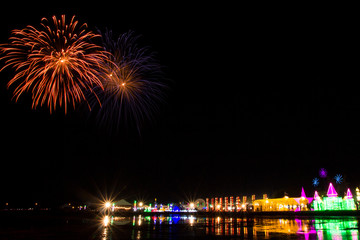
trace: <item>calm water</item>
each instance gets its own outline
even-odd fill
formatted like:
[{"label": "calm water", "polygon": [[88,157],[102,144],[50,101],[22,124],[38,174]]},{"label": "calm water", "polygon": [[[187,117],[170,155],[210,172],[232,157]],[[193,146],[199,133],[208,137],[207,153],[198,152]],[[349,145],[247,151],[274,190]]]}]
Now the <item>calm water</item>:
[{"label": "calm water", "polygon": [[8,222],[2,219],[0,229],[0,239],[61,239],[65,240],[74,239],[99,239],[104,240],[127,239],[177,239],[181,240],[194,239],[339,239],[359,239],[359,226],[357,217],[296,219],[276,218],[244,218],[214,217],[216,218],[176,215],[169,216],[154,216],[114,217],[110,216],[106,217],[87,218],[79,217],[42,217],[14,218]]}]

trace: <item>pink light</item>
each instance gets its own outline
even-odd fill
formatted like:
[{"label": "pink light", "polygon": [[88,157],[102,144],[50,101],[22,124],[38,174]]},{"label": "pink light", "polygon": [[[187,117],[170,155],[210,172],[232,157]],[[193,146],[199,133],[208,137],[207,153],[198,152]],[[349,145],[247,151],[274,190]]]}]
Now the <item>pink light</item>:
[{"label": "pink light", "polygon": [[315,191],[314,196],[315,201],[316,200],[320,200],[320,197],[317,191]]},{"label": "pink light", "polygon": [[313,199],[312,197],[306,197],[306,195],[303,187],[302,186],[301,198],[304,198],[308,200],[308,203],[310,203],[314,200]]},{"label": "pink light", "polygon": [[303,186],[302,188],[301,197],[307,198],[306,197],[306,196]]},{"label": "pink light", "polygon": [[337,197],[338,194],[337,193],[335,189],[332,184],[331,182],[329,185],[329,186],[327,194],[328,197]]},{"label": "pink light", "polygon": [[353,197],[353,196],[351,192],[349,187],[347,190],[346,200],[347,199],[352,199]]}]

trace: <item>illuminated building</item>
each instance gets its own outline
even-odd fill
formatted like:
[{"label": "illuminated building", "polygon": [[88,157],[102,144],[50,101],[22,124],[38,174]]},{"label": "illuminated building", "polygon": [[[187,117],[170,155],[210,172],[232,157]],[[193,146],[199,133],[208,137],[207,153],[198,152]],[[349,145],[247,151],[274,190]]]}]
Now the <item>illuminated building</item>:
[{"label": "illuminated building", "polygon": [[262,196],[267,198],[253,201],[254,211],[306,211],[311,210],[308,208],[308,204],[312,201],[312,198],[307,198],[305,194],[303,187],[302,190],[301,197],[295,198],[291,198],[287,196],[280,198],[268,199],[266,194]]},{"label": "illuminated building", "polygon": [[253,206],[254,204],[254,211],[297,211],[299,210],[301,205],[303,206],[302,210],[308,210],[307,207],[308,201],[307,199],[295,198],[290,198],[286,196],[282,198],[268,199],[255,200]]},{"label": "illuminated building", "polygon": [[240,203],[240,198],[238,195],[236,198],[236,211],[239,212],[241,208]]},{"label": "illuminated building", "polygon": [[247,210],[247,196],[243,196],[243,201],[241,207],[242,210],[245,211]]},{"label": "illuminated building", "polygon": [[114,212],[115,211],[128,211],[132,209],[133,208],[133,204],[132,204],[128,202],[124,199],[122,199],[116,202],[114,202],[113,207],[112,206]]},{"label": "illuminated building", "polygon": [[320,196],[319,195],[317,191],[315,191],[314,196],[314,201],[312,203],[313,208],[315,211],[324,210],[323,207]]},{"label": "illuminated building", "polygon": [[347,189],[347,193],[343,200],[343,209],[350,210],[356,210],[356,207],[355,202],[353,198],[353,196],[349,188]]},{"label": "illuminated building", "polygon": [[347,190],[347,194],[344,198],[338,197],[338,195],[335,189],[332,184],[330,182],[329,187],[327,193],[327,197],[320,198],[317,192],[316,191],[314,196],[315,200],[312,205],[315,211],[330,210],[356,210],[356,208],[352,193],[351,193],[350,189]]}]

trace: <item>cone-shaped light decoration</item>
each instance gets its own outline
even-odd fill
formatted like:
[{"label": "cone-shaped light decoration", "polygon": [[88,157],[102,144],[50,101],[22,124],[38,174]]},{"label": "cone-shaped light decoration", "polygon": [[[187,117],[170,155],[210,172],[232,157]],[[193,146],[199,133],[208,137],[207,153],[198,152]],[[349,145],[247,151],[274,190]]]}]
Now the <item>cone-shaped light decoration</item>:
[{"label": "cone-shaped light decoration", "polygon": [[302,188],[301,197],[306,198],[306,196],[303,186]]},{"label": "cone-shaped light decoration", "polygon": [[332,184],[331,182],[329,185],[329,186],[327,194],[328,197],[337,197],[338,194],[337,193],[335,189]]},{"label": "cone-shaped light decoration", "polygon": [[353,197],[352,193],[351,192],[349,187],[347,190],[347,193],[345,198],[348,199],[352,199]]},{"label": "cone-shaped light decoration", "polygon": [[320,200],[320,197],[317,191],[315,191],[314,196],[315,201],[316,200]]}]

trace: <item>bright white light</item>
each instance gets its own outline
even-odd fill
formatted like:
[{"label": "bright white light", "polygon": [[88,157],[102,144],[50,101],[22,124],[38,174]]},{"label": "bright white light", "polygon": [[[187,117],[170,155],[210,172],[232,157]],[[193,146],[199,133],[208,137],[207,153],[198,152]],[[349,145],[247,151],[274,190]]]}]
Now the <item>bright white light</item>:
[{"label": "bright white light", "polygon": [[103,223],[104,227],[107,227],[110,221],[110,220],[109,216],[105,216],[103,220]]},{"label": "bright white light", "polygon": [[105,202],[105,208],[110,208],[111,207],[111,203],[109,202]]},{"label": "bright white light", "polygon": [[190,226],[194,226],[193,225],[195,221],[195,218],[192,216],[190,216],[189,219]]}]

